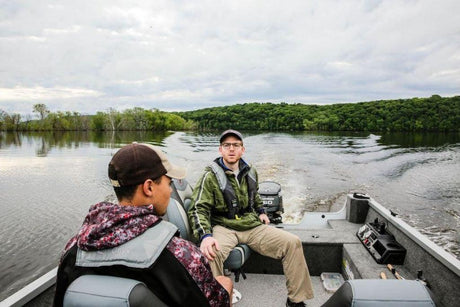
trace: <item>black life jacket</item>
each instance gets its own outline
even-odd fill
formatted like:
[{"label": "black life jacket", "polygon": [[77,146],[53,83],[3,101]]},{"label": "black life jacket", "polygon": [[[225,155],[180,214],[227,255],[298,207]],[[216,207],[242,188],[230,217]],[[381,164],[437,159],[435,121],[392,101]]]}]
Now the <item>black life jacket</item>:
[{"label": "black life jacket", "polygon": [[245,213],[253,211],[257,189],[257,184],[255,171],[251,166],[245,175],[248,187],[248,206],[246,209],[240,208],[238,204],[238,200],[235,192],[223,169],[217,162],[213,161],[209,166],[215,175],[217,179],[220,189],[223,194],[225,203],[226,203],[228,210],[228,214],[225,216],[230,219],[238,219],[240,214],[241,215]]}]

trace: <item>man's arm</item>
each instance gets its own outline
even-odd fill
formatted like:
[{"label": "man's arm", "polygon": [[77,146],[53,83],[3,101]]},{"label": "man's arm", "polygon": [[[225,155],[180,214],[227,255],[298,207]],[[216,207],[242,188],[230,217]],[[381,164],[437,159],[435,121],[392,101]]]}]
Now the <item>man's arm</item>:
[{"label": "man's arm", "polygon": [[211,179],[213,175],[211,172],[206,172],[198,182],[194,189],[192,197],[192,202],[188,212],[188,214],[194,237],[200,245],[200,250],[208,260],[213,260],[216,255],[215,251],[220,249],[218,242],[212,236],[212,231],[210,217],[211,219],[211,211],[215,204],[214,194],[213,191],[217,188],[213,183]]},{"label": "man's arm", "polygon": [[192,228],[194,239],[199,243],[207,236],[212,236],[211,219],[211,211],[215,204],[212,188],[212,183],[209,177],[213,175],[211,172],[205,172],[196,185],[193,191],[191,204],[188,210],[188,216],[191,228]]},{"label": "man's arm", "polygon": [[256,204],[259,204],[255,209],[259,216],[260,221],[265,224],[270,224],[270,221],[267,215],[263,206],[263,203],[258,192],[256,194]]},{"label": "man's arm", "polygon": [[270,224],[270,221],[268,217],[265,213],[263,213],[259,215],[259,217],[260,221],[264,224],[268,224],[266,225]]},{"label": "man's arm", "polygon": [[255,168],[254,167],[254,171],[256,176],[256,181],[257,189],[255,197],[255,201],[254,208],[255,211],[258,215],[261,222],[268,225],[269,223],[270,225],[270,221],[264,209],[262,200],[258,192],[259,188],[258,178],[258,174]]}]

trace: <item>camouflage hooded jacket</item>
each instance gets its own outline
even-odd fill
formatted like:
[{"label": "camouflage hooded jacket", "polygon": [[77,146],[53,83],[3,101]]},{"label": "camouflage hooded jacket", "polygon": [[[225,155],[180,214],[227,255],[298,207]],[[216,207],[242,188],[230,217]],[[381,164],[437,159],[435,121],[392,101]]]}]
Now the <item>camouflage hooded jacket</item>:
[{"label": "camouflage hooded jacket", "polygon": [[[224,165],[221,158],[217,158],[215,161],[224,171],[227,178],[231,184],[236,195],[240,212],[237,218],[233,219],[227,218],[228,208],[224,200],[224,196],[219,186],[218,179],[210,166],[205,167],[205,172],[196,184],[192,197],[192,202],[188,211],[188,215],[193,232],[194,239],[200,242],[204,235],[212,234],[212,226],[219,225],[239,231],[251,229],[262,224],[258,216],[264,212],[262,201],[258,193],[255,193],[255,197],[254,208],[249,209],[249,202],[247,176],[251,168],[244,160],[240,159],[238,177],[229,169]],[[258,190],[258,180],[257,172],[253,169],[256,176],[257,188]]]}]

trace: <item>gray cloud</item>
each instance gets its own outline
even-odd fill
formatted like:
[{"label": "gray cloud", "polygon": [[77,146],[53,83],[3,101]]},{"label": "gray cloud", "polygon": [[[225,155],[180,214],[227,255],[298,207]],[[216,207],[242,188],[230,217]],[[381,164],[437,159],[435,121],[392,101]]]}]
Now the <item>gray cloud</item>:
[{"label": "gray cloud", "polygon": [[139,1],[135,4],[124,1],[3,1],[0,16],[0,108],[8,112],[31,113],[33,103],[44,103],[53,111],[68,110],[91,114],[113,107],[119,109],[138,107],[168,110],[188,110],[212,106],[258,101],[314,103],[331,103],[428,96],[435,94],[450,96],[460,94],[460,19],[456,16],[460,9],[460,2],[455,0],[431,1],[357,1],[350,1]]}]

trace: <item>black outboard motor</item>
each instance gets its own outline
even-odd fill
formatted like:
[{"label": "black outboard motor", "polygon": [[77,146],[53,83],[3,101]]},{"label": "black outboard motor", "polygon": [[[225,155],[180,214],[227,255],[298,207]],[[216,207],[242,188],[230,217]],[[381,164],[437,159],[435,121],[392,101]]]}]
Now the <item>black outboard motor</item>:
[{"label": "black outboard motor", "polygon": [[271,223],[276,224],[282,223],[282,218],[281,214],[284,213],[284,210],[281,192],[281,187],[278,183],[271,181],[264,181],[259,183],[259,194],[263,202],[264,207]]}]

